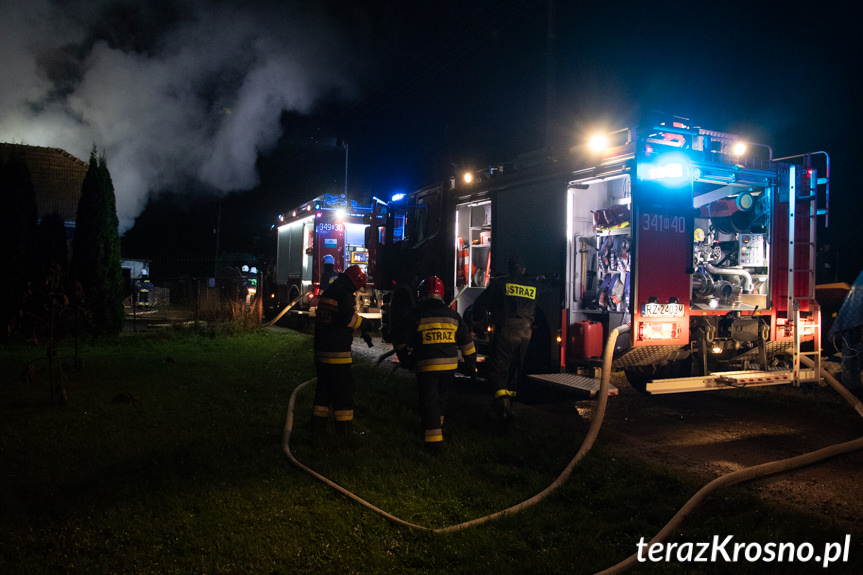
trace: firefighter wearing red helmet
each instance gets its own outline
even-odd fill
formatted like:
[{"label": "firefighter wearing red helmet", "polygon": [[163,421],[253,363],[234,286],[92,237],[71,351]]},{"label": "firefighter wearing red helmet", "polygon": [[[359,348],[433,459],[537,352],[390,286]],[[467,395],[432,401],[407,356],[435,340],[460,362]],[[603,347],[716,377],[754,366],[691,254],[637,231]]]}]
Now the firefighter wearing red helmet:
[{"label": "firefighter wearing red helmet", "polygon": [[494,408],[503,427],[508,427],[513,421],[512,402],[516,395],[520,378],[524,378],[524,364],[532,335],[532,326],[535,314],[536,288],[533,281],[525,277],[525,265],[519,257],[513,255],[508,262],[508,275],[500,276],[492,280],[486,290],[477,299],[473,307],[479,312],[486,310],[490,312],[493,331],[488,368],[488,377],[494,391]]},{"label": "firefighter wearing red helmet", "polygon": [[446,409],[448,390],[452,383],[454,374],[458,366],[458,355],[461,350],[468,372],[475,373],[476,350],[468,327],[456,311],[450,308],[444,301],[444,284],[437,276],[430,276],[420,283],[418,291],[418,303],[397,330],[394,339],[394,346],[400,360],[415,371],[419,394],[419,406],[425,448],[433,452],[439,451],[443,441],[443,426]]},{"label": "firefighter wearing red helmet", "polygon": [[320,297],[315,318],[314,350],[317,378],[312,417],[312,431],[315,436],[320,436],[325,432],[332,408],[337,435],[347,441],[352,437],[354,412],[351,348],[355,331],[365,334],[373,329],[371,322],[358,315],[355,308],[355,291],[366,287],[367,275],[359,266],[353,265],[340,274],[326,289]]}]

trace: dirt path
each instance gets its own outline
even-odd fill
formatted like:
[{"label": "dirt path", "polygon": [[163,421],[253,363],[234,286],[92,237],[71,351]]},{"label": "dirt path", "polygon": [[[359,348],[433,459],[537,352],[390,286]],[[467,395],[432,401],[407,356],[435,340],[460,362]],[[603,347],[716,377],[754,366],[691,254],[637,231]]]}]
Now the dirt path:
[{"label": "dirt path", "polygon": [[[856,439],[863,434],[863,421],[855,411],[829,387],[806,391],[786,386],[744,390],[706,392],[661,396],[646,396],[635,391],[621,378],[614,378],[619,390],[618,396],[610,398],[605,420],[599,439],[631,455],[704,476],[705,483],[718,476],[750,466],[795,456],[837,443]],[[848,524],[858,530],[863,528],[863,450],[794,471],[753,481],[743,486],[765,498],[780,501]],[[580,401],[575,404],[587,416],[592,416],[594,402]]]}]

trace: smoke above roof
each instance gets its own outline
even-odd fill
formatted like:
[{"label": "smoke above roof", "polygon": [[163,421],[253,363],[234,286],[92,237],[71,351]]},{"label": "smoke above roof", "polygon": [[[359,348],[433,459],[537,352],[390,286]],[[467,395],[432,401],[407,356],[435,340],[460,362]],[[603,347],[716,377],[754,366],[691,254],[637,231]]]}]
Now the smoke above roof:
[{"label": "smoke above roof", "polygon": [[121,232],[131,227],[152,192],[196,187],[221,192],[252,189],[257,185],[256,158],[273,147],[281,136],[280,116],[285,111],[307,112],[322,95],[352,96],[351,80],[360,63],[345,57],[343,36],[320,3],[264,1],[236,2],[205,0],[100,0],[65,2],[45,0],[0,0],[0,141],[61,148],[86,161],[93,146],[106,155],[114,183]]}]

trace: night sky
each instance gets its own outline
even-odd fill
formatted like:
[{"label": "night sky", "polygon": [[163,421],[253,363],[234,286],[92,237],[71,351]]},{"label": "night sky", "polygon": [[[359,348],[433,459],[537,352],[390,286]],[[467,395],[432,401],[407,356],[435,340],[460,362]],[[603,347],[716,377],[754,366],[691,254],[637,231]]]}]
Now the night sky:
[{"label": "night sky", "polygon": [[857,132],[863,124],[863,59],[857,38],[860,20],[853,3],[705,2],[554,2],[550,29],[547,0],[386,2],[158,0],[143,2],[101,0],[57,2],[0,0],[0,140],[62,148],[85,160],[94,144],[106,153],[117,194],[122,233],[155,250],[157,236],[212,250],[212,231],[220,220],[222,249],[253,252],[264,248],[274,215],[323,192],[344,190],[345,150],[336,141],[348,141],[348,190],[359,199],[415,188],[445,176],[456,166],[480,167],[512,160],[516,154],[542,147],[575,145],[592,128],[620,129],[644,111],[654,109],[689,118],[694,125],[732,133],[772,146],[776,157],[823,150],[832,156],[831,226],[823,236],[839,252],[846,282],[863,269],[863,242],[855,235],[861,202],[852,176],[863,149]]}]

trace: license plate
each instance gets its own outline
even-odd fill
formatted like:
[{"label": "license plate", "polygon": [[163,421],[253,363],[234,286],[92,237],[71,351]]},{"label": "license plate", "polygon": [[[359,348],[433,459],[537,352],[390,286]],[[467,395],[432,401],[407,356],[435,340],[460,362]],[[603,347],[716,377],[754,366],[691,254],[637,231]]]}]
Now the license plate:
[{"label": "license plate", "polygon": [[659,304],[661,303],[647,303],[643,305],[641,317],[658,317],[662,318],[675,317],[684,317],[685,311],[683,304],[675,303]]}]

